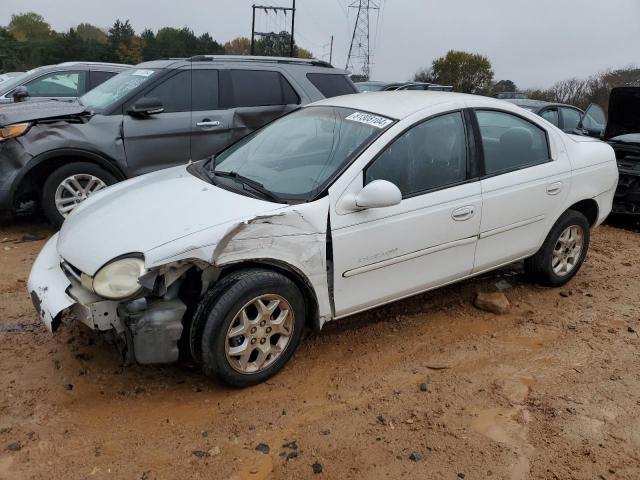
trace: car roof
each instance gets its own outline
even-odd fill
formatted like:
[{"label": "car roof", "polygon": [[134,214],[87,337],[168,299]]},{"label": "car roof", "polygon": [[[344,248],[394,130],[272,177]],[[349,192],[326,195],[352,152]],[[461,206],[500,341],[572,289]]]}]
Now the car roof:
[{"label": "car roof", "polygon": [[277,64],[307,67],[320,67],[328,69],[330,73],[344,73],[344,71],[335,68],[330,64],[324,61],[316,59],[306,59],[287,57],[255,56],[242,55],[198,55],[188,58],[174,58],[155,60],[141,63],[135,66],[141,68],[177,68],[195,63],[222,63],[254,64],[271,65]]},{"label": "car roof", "polygon": [[473,102],[474,107],[500,108],[509,107],[513,108],[512,105],[502,100],[482,96],[451,92],[415,90],[370,92],[365,95],[360,93],[329,98],[310,104],[310,106],[330,106],[343,107],[370,112],[396,119],[403,119],[421,110],[435,105],[450,104],[458,104],[462,102]]},{"label": "car roof", "polygon": [[523,107],[541,108],[549,106],[559,106],[572,108],[580,110],[579,108],[572,105],[562,103],[542,101],[543,100],[523,99],[502,99],[503,101],[511,103]]}]

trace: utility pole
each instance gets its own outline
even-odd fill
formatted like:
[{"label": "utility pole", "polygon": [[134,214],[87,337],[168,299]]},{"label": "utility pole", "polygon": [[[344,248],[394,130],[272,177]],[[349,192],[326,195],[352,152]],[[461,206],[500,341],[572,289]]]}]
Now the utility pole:
[{"label": "utility pole", "polygon": [[264,10],[265,14],[269,14],[269,10],[277,14],[280,10],[286,14],[290,10],[292,13],[291,26],[290,41],[289,56],[294,57],[295,42],[294,39],[295,15],[296,7],[295,8],[296,0],[292,0],[292,7],[265,6],[263,5],[252,5],[252,22],[251,45],[250,51],[251,55],[254,55],[255,45],[255,37],[269,37],[280,36],[280,33],[270,32],[259,32],[255,31],[256,9]]},{"label": "utility pole", "polygon": [[291,30],[290,51],[290,57],[294,57],[294,35],[295,15],[296,9],[295,4],[295,0],[292,0],[292,15]]},{"label": "utility pole", "polygon": [[[370,12],[373,10],[379,10],[381,0],[355,0],[348,6],[357,10],[357,14],[345,69],[368,80],[371,72],[370,26]],[[355,67],[359,67],[358,71]]]},{"label": "utility pole", "polygon": [[329,62],[331,65],[332,63],[332,57],[333,47],[334,37],[335,36],[331,35],[330,47]]}]

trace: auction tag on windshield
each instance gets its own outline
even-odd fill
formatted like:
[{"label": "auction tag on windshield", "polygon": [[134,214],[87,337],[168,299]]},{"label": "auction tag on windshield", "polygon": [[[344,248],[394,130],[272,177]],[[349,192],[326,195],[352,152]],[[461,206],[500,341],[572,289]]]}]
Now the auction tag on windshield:
[{"label": "auction tag on windshield", "polygon": [[384,117],[362,112],[355,112],[346,117],[346,120],[349,120],[362,123],[382,129],[392,123],[392,120]]},{"label": "auction tag on windshield", "polygon": [[152,70],[139,69],[132,73],[134,74],[131,75],[137,76],[148,77],[150,76],[155,72]]}]

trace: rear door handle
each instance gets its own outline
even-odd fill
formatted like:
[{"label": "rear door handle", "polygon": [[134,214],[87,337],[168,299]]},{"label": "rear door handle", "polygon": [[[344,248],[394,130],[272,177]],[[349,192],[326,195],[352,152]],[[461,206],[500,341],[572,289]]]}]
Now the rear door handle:
[{"label": "rear door handle", "polygon": [[456,221],[462,221],[467,220],[473,217],[475,210],[474,206],[464,206],[456,209],[452,212],[452,218]]},{"label": "rear door handle", "polygon": [[561,192],[563,186],[562,182],[556,182],[548,185],[546,190],[548,195],[555,195]]},{"label": "rear door handle", "polygon": [[220,126],[220,122],[218,121],[212,121],[208,119],[205,119],[201,121],[196,123],[196,127],[197,126],[201,128],[212,128]]}]

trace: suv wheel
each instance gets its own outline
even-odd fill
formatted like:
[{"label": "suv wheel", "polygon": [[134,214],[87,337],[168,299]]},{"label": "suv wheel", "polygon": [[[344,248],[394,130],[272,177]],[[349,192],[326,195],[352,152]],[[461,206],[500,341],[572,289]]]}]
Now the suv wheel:
[{"label": "suv wheel", "polygon": [[305,308],[302,294],[292,281],[279,273],[267,270],[252,269],[231,274],[220,281],[204,298],[191,328],[191,347],[193,355],[205,373],[236,387],[244,387],[260,383],[278,372],[290,358],[298,345],[304,325]]},{"label": "suv wheel", "polygon": [[49,221],[56,227],[60,227],[64,220],[81,202],[94,193],[118,181],[116,177],[102,168],[94,164],[86,162],[78,162],[65,165],[53,171],[46,179],[43,187],[42,202],[42,208]]},{"label": "suv wheel", "polygon": [[556,222],[548,235],[539,251],[533,256],[525,260],[525,268],[532,277],[543,285],[554,287],[562,286],[570,280],[579,270],[585,258],[589,246],[590,234],[590,226],[586,217],[578,211],[568,210]]}]

